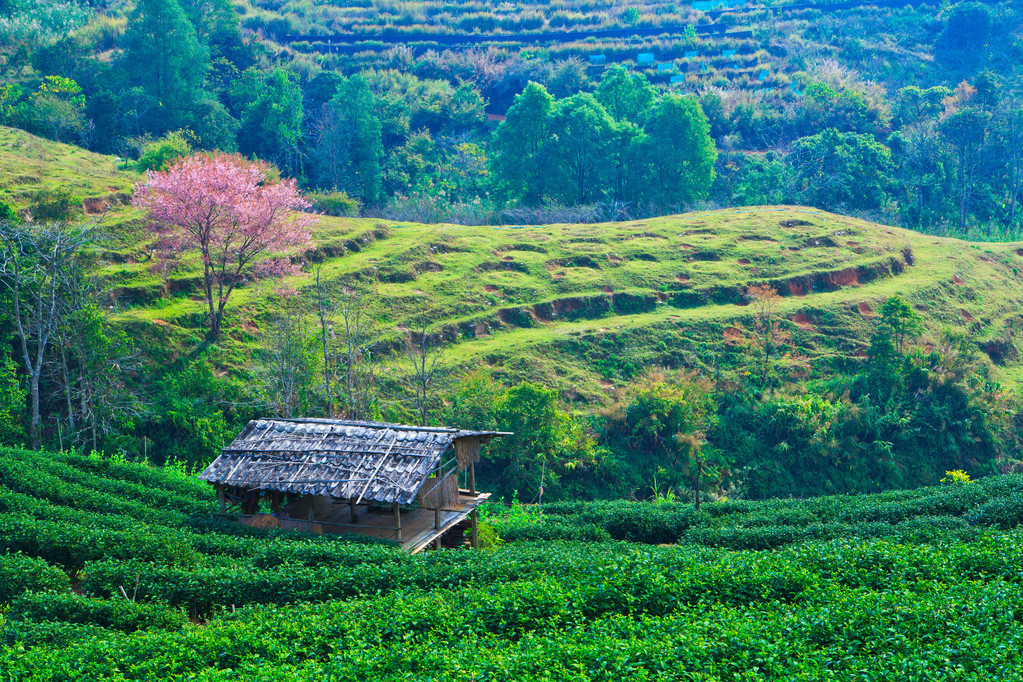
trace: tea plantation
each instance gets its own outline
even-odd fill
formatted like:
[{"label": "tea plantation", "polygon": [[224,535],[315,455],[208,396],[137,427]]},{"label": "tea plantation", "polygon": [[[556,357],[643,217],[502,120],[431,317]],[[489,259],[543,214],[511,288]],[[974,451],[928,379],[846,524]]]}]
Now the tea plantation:
[{"label": "tea plantation", "polygon": [[211,490],[183,472],[78,455],[0,450],[0,679],[518,680],[739,680],[772,679],[887,680],[1006,680],[1023,673],[1023,540],[1017,527],[1023,517],[1023,476],[998,476],[963,485],[877,495],[763,502],[724,501],[695,510],[688,504],[614,502],[546,505],[543,517],[517,509],[488,519],[505,540],[484,551],[445,550],[412,557],[386,544],[243,529],[211,520],[215,505]]}]

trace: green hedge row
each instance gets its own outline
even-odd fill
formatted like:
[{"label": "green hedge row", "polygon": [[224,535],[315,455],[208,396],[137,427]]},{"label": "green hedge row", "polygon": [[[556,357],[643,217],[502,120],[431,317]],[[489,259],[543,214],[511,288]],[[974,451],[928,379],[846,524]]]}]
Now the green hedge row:
[{"label": "green hedge row", "polygon": [[[27,620],[41,622],[58,622],[98,626],[103,628],[127,632],[150,629],[178,629],[187,622],[187,618],[182,611],[157,604],[142,604],[133,602],[121,597],[110,599],[95,599],[68,593],[49,593],[27,592],[14,599],[6,616],[12,620]],[[128,585],[126,591],[130,596],[132,587]]]},{"label": "green hedge row", "polygon": [[48,565],[44,560],[16,553],[0,554],[0,603],[8,602],[22,593],[29,591],[68,591],[70,587],[70,580],[67,574],[58,568]]},{"label": "green hedge row", "polygon": [[799,500],[780,500],[764,502],[728,501],[704,505],[699,513],[690,504],[637,502],[630,501],[557,503],[543,505],[543,516],[500,518],[491,519],[502,539],[513,541],[579,540],[600,541],[608,538],[653,544],[684,542],[734,549],[770,549],[798,542],[847,537],[888,537],[908,542],[934,542],[952,537],[965,540],[975,537],[985,527],[1007,530],[1023,525],[1023,475],[1008,475],[988,478],[965,485],[856,496],[837,496]]},{"label": "green hedge row", "polygon": [[[509,584],[491,584],[430,592],[405,590],[357,601],[242,609],[200,627],[63,641],[57,646],[25,644],[0,651],[0,667],[15,678],[62,679],[140,679],[200,677],[204,679],[419,679],[570,680],[854,679],[893,680],[1003,679],[1023,664],[1023,585],[1001,581],[947,583],[918,576],[876,592],[845,586],[828,575],[798,566],[800,555],[762,554],[739,554],[745,572],[677,572],[608,570],[594,577],[537,575]],[[845,564],[859,572],[902,550],[891,543],[841,544],[807,548],[813,556],[838,553],[829,567]],[[925,547],[893,560],[901,567],[925,557],[925,564],[941,564],[940,549]],[[647,553],[650,558],[680,550]]]}]

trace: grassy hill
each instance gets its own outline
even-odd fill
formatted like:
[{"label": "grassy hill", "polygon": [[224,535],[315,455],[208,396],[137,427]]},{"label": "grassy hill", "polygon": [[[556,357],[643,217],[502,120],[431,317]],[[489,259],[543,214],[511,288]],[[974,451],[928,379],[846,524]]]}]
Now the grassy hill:
[{"label": "grassy hill", "polygon": [[442,550],[411,556],[389,545],[230,526],[212,519],[215,503],[209,487],[184,472],[73,454],[0,449],[0,667],[6,679],[291,679],[600,680],[819,679],[946,680],[1002,679],[1023,664],[1019,613],[1023,479],[1005,475],[963,485],[896,493],[767,502],[719,502],[696,512],[690,505],[624,502],[559,504],[506,517],[490,515],[489,521],[509,541],[490,550]]},{"label": "grassy hill", "polygon": [[[1023,300],[1023,243],[965,243],[800,207],[779,206],[699,212],[623,223],[533,226],[421,225],[378,220],[322,217],[313,230],[313,245],[297,257],[307,271],[291,280],[298,290],[312,285],[311,270],[320,266],[325,277],[364,290],[385,343],[416,316],[426,315],[448,346],[444,361],[448,366],[487,363],[500,377],[540,379],[583,401],[603,401],[610,387],[650,365],[737,367],[741,328],[749,326],[747,285],[769,283],[784,297],[779,309],[793,346],[821,372],[847,367],[866,351],[878,306],[891,295],[903,296],[922,314],[927,330],[920,342],[931,345],[945,327],[969,332],[996,364],[995,375],[1010,385],[1022,378],[1014,337]],[[147,246],[150,238],[139,213],[112,200],[104,221],[112,238],[103,250],[101,271],[125,311],[121,320],[165,360],[201,344],[203,307],[194,260],[165,280],[151,270]],[[65,183],[95,203],[126,191],[139,177],[116,169],[116,160],[0,128],[0,187],[24,208],[35,185]],[[276,304],[269,286],[242,286],[231,300],[228,331],[219,360],[225,369],[242,371],[258,341],[258,330]]]}]

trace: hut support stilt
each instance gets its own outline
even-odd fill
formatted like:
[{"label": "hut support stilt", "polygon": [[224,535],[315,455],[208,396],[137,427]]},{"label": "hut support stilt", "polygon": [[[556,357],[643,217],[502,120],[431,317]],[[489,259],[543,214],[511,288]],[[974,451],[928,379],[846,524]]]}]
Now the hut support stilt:
[{"label": "hut support stilt", "polygon": [[401,530],[400,507],[399,503],[395,502],[393,507],[393,511],[395,523],[395,538],[397,542],[401,543]]},{"label": "hut support stilt", "polygon": [[470,517],[471,521],[471,546],[474,550],[479,548],[478,529],[478,512],[475,508],[471,513]]},{"label": "hut support stilt", "polygon": [[359,518],[356,509],[356,505],[354,500],[349,500],[350,519],[352,524],[357,523]]},{"label": "hut support stilt", "polygon": [[225,514],[227,510],[226,507],[225,491],[223,485],[217,485],[216,488],[217,496],[219,501],[220,509],[221,514]]}]

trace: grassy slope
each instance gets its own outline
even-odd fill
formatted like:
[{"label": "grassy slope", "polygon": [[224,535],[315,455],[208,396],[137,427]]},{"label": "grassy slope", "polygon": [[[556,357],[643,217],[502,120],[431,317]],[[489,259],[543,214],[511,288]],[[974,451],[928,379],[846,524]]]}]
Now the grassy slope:
[{"label": "grassy slope", "polygon": [[[624,223],[511,227],[400,224],[379,220],[323,218],[314,230],[314,247],[303,256],[307,263],[320,262],[327,277],[371,288],[380,331],[390,337],[414,315],[426,313],[449,342],[446,363],[486,362],[510,376],[539,378],[566,389],[566,394],[601,400],[611,383],[622,380],[624,362],[701,364],[730,346],[724,339],[750,316],[742,292],[749,283],[770,282],[786,296],[779,307],[797,347],[813,361],[837,366],[864,351],[873,327],[872,313],[887,296],[900,294],[919,307],[932,342],[943,327],[967,330],[979,341],[1011,340],[1022,301],[1020,244],[978,244],[939,238],[800,207],[765,207],[693,213]],[[171,356],[200,343],[203,305],[198,290],[197,270],[187,264],[166,283],[150,271],[146,253],[147,235],[135,210],[117,207],[106,219],[116,237],[105,253],[104,273],[128,307],[123,320]],[[0,128],[0,184],[19,197],[31,172],[48,184],[68,182],[78,190],[129,187],[136,177],[114,170],[114,160]],[[231,331],[220,353],[225,366],[243,365],[257,341],[258,327],[275,304],[268,287],[257,285],[240,288],[231,301]],[[1002,380],[1014,384],[1021,378],[1019,365],[1010,360],[996,369]],[[311,276],[294,277],[296,287],[310,286]]]},{"label": "grassy slope", "polygon": [[85,199],[102,200],[112,203],[120,201],[138,179],[135,174],[118,170],[118,163],[113,157],[92,153],[74,146],[58,144],[13,128],[0,126],[0,197],[22,209],[32,203],[32,197],[37,191],[60,189],[69,190],[75,195]]}]

